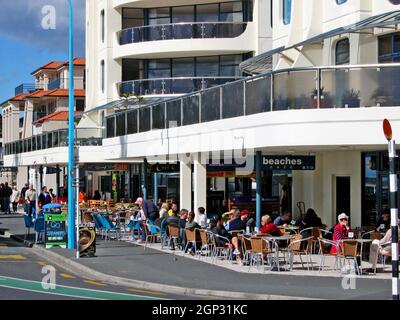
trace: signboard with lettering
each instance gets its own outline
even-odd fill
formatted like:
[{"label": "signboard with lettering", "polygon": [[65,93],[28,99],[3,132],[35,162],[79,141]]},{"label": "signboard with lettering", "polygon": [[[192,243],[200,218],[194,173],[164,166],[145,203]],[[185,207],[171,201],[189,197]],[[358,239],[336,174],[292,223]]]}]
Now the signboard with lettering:
[{"label": "signboard with lettering", "polygon": [[50,248],[54,246],[58,246],[66,249],[67,240],[66,223],[66,214],[45,214],[45,248]]},{"label": "signboard with lettering", "polygon": [[157,173],[157,172],[164,173],[171,173],[178,172],[180,171],[180,167],[179,163],[165,163],[163,164],[157,163],[155,164],[148,164],[148,172]]},{"label": "signboard with lettering", "polygon": [[269,156],[262,156],[262,165],[264,170],[315,170],[315,156],[298,156],[288,155],[290,156],[282,155],[273,155]]},{"label": "signboard with lettering", "polygon": [[18,167],[4,167],[0,166],[0,173],[9,173],[18,172]]}]

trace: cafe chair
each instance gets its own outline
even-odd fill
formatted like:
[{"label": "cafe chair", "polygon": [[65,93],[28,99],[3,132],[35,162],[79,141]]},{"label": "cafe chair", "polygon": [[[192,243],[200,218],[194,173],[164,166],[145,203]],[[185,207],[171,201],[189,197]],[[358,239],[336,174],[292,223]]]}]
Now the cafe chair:
[{"label": "cafe chair", "polygon": [[205,229],[197,229],[200,235],[201,243],[201,247],[199,257],[200,258],[203,256],[207,256],[211,255],[211,241]]},{"label": "cafe chair", "polygon": [[196,229],[192,230],[188,229],[185,229],[186,245],[184,251],[185,255],[188,252],[189,244],[191,244],[193,248],[194,246],[195,253],[197,253],[196,238]]},{"label": "cafe chair", "polygon": [[24,238],[25,240],[30,237],[30,229],[34,227],[34,224],[32,218],[30,218],[27,214],[23,214],[24,221],[25,225],[25,236]]},{"label": "cafe chair", "polygon": [[120,228],[114,225],[111,221],[107,215],[103,215],[99,214],[98,217],[102,225],[104,231],[105,239],[110,238],[109,234],[115,233],[117,239],[119,239],[120,236],[119,231],[120,233]]},{"label": "cafe chair", "polygon": [[40,237],[43,240],[40,242],[44,242],[44,236],[45,224],[44,217],[42,216],[36,219],[34,223],[35,237],[35,244],[37,244]]},{"label": "cafe chair", "polygon": [[[344,265],[346,265],[346,260],[349,264],[350,271],[351,269],[351,262],[353,262],[354,269],[356,273],[356,274],[360,274],[362,272],[361,265],[361,259],[359,247],[360,247],[360,242],[358,242],[354,240],[344,240],[342,243],[342,257],[344,260]],[[358,263],[357,259],[360,259],[360,266]]]},{"label": "cafe chair", "polygon": [[158,226],[147,223],[146,223],[143,225],[144,229],[146,238],[145,241],[144,250],[146,249],[147,243],[150,243],[149,240],[150,239],[155,242],[159,239],[161,238],[161,231],[159,227]]},{"label": "cafe chair", "polygon": [[250,262],[252,258],[252,252],[251,239],[246,237],[243,235],[242,234],[239,238],[240,242],[241,240],[242,256],[242,261],[243,265],[250,265]]},{"label": "cafe chair", "polygon": [[[177,248],[179,246],[179,242],[180,230],[179,226],[175,225],[168,225],[168,235],[169,233],[168,240],[168,245],[171,246],[171,241],[173,246],[174,249]],[[175,250],[174,250],[174,254],[175,254]]]},{"label": "cafe chair", "polygon": [[299,256],[302,267],[304,270],[304,264],[302,259],[302,255],[307,257],[307,270],[310,270],[310,264],[313,271],[313,263],[311,254],[312,254],[314,236],[311,236],[303,239],[300,234],[300,238],[295,236],[291,242],[289,243],[287,252],[289,257],[290,265],[290,270],[294,269],[293,268],[293,264],[294,256]]},{"label": "cafe chair", "polygon": [[232,251],[230,241],[228,238],[206,231],[209,236],[211,240],[211,255],[212,259],[211,262],[216,264],[218,257],[225,257],[226,260],[230,261],[231,259],[231,253]]},{"label": "cafe chair", "polygon": [[[389,256],[390,258],[392,257],[392,253],[391,248],[389,252],[381,252],[381,250],[379,250],[378,256],[381,260],[382,262],[382,266],[383,270],[385,269],[386,261],[386,260]],[[392,243],[391,241],[382,245],[383,247],[391,244]],[[400,241],[399,239],[398,245],[399,251],[399,255],[400,253]],[[375,268],[374,272],[375,270],[375,274],[376,272],[376,268]]]},{"label": "cafe chair", "polygon": [[378,240],[382,239],[382,237],[381,232],[373,230],[372,231],[366,232],[362,234],[361,238],[364,239]]},{"label": "cafe chair", "polygon": [[[260,263],[263,268],[263,271],[265,271],[265,256],[267,261],[266,261],[269,268],[272,269],[272,260],[268,257],[272,254],[274,254],[273,250],[270,247],[270,243],[266,240],[261,237],[251,237],[250,240],[252,251],[250,263],[248,271],[250,271],[251,267],[255,265],[256,264],[258,270]],[[276,262],[279,264],[279,261]]]},{"label": "cafe chair", "polygon": [[336,248],[336,252],[338,253],[340,252],[340,248],[338,243],[334,241],[321,237],[318,239],[319,243],[319,248],[320,262],[319,271],[323,271],[325,267],[325,258],[328,257],[335,257],[335,260],[334,269],[340,272],[342,266],[341,265],[340,255],[336,254],[334,255],[330,253],[331,246],[335,246]]}]

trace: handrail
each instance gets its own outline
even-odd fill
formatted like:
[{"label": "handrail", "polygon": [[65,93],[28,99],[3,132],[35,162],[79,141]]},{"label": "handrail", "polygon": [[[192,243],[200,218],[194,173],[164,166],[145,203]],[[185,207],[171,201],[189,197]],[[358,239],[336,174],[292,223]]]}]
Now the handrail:
[{"label": "handrail", "polygon": [[[397,68],[400,68],[400,62],[392,64],[378,64],[311,67],[294,68],[271,71],[251,77],[246,77],[220,85],[185,94],[162,101],[153,102],[146,105],[137,105],[118,114],[118,116],[137,110],[141,110],[157,108],[156,117],[163,117],[165,124],[159,122],[163,119],[157,118],[157,125],[153,127],[153,117],[139,130],[127,133],[125,129],[125,134],[135,133],[168,128],[165,120],[169,105],[175,104],[180,106],[180,112],[175,106],[182,116],[176,115],[178,126],[224,119],[264,112],[297,109],[332,108],[361,108],[361,99],[364,106],[400,106],[400,88],[395,87],[400,85],[399,81],[391,81],[390,86],[382,80],[382,72],[386,70],[390,73],[398,74]],[[186,107],[191,107],[189,99],[196,99],[195,104],[198,104],[199,114],[193,121],[185,124],[183,113]],[[363,72],[367,72],[368,88],[363,87],[359,81],[355,81],[349,75],[354,74],[354,79],[363,79]],[[290,80],[291,89],[281,85],[273,85],[277,81],[286,81]],[[106,133],[106,138],[124,135],[123,128],[116,133]],[[203,103],[203,97],[210,97],[212,103]],[[115,118],[115,114],[105,117],[106,124],[110,118]],[[261,89],[257,87],[258,80],[263,80]],[[207,112],[219,113],[213,116],[208,117]],[[334,73],[342,70],[350,71],[348,73]],[[238,95],[239,100],[233,100],[232,95]],[[110,129],[114,131],[115,124],[110,123]],[[253,104],[257,104],[256,110],[252,109]],[[254,91],[247,92],[247,86]],[[202,112],[201,108],[206,108],[206,113]],[[321,81],[315,81],[319,76]],[[252,98],[249,104],[245,102]],[[138,120],[137,125],[143,125]],[[286,74],[287,79],[281,77]],[[264,98],[261,103],[259,98]],[[343,81],[344,76],[347,80]],[[226,110],[226,114],[222,113]]]},{"label": "handrail", "polygon": [[[220,21],[216,22],[184,22],[164,24],[148,25],[128,28],[117,31],[116,35],[120,45],[126,45],[124,44],[152,41],[166,40],[196,38],[230,38],[238,36],[244,32],[248,22],[223,22]],[[210,26],[214,26],[218,27],[223,26],[242,26],[240,33],[231,31],[232,32],[222,32],[222,34],[215,32],[208,33],[205,29]],[[187,35],[177,33],[173,34],[167,34],[166,31],[174,31],[175,28],[183,28],[185,27],[196,28],[195,30],[185,29],[188,31],[196,31],[195,34]],[[149,34],[145,34],[151,30],[160,30],[162,34],[158,34],[161,38],[154,36],[153,37]],[[126,39],[123,42],[122,35],[131,33],[131,38]],[[135,40],[135,35],[137,36]]]}]

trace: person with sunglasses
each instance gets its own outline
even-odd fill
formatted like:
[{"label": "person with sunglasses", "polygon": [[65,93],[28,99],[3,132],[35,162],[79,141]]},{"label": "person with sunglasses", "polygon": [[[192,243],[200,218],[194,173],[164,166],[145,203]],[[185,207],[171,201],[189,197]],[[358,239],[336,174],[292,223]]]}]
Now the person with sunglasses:
[{"label": "person with sunglasses", "polygon": [[[338,217],[338,221],[339,223],[334,227],[333,238],[332,240],[336,242],[336,241],[346,239],[350,238],[349,237],[350,228],[349,223],[349,218],[345,213],[341,213]],[[332,246],[330,252],[332,255],[336,255],[337,251],[336,246]]]}]

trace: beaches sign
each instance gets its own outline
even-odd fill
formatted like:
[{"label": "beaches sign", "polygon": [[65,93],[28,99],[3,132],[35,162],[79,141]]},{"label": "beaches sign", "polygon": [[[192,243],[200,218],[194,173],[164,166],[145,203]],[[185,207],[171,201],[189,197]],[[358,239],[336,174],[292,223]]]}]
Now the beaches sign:
[{"label": "beaches sign", "polygon": [[315,156],[297,156],[289,155],[291,156],[283,155],[273,155],[269,156],[263,155],[262,158],[262,165],[264,170],[315,170]]}]

